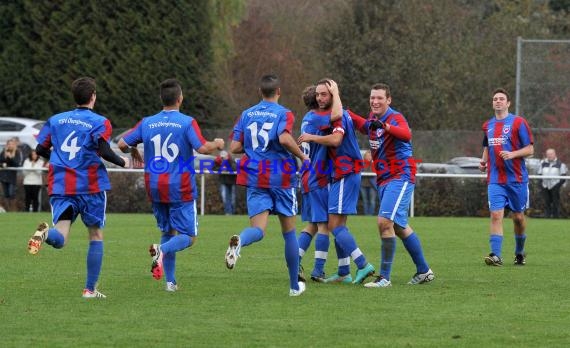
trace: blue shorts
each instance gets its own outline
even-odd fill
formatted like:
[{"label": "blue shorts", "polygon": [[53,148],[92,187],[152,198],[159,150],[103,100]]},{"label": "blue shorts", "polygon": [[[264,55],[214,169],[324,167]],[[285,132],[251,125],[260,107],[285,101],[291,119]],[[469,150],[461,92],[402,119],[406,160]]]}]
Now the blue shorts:
[{"label": "blue shorts", "polygon": [[191,236],[192,237],[198,235],[198,226],[196,206],[195,201],[190,201],[188,202],[167,203],[153,202],[152,205],[153,212],[157,222],[157,226],[163,234],[175,230],[179,233]]},{"label": "blue shorts", "polygon": [[411,200],[415,186],[415,184],[401,180],[392,180],[386,184],[378,187],[379,205],[378,217],[383,217],[392,221],[397,225],[403,228],[407,227],[408,216]]},{"label": "blue shorts", "polygon": [[515,212],[524,212],[529,206],[529,192],[528,183],[513,183],[509,184],[488,184],[488,202],[490,211],[495,211],[503,209],[506,207]]},{"label": "blue shorts", "polygon": [[328,210],[329,214],[337,214],[342,215],[357,214],[357,205],[360,191],[361,175],[352,173],[337,181],[331,182],[330,186],[328,204]]},{"label": "blue shorts", "polygon": [[248,214],[250,218],[267,210],[271,213],[287,216],[293,216],[297,215],[297,204],[295,188],[282,189],[278,188],[263,188],[247,187],[247,202]]},{"label": "blue shorts", "polygon": [[302,195],[303,198],[302,203],[302,221],[313,223],[328,222],[328,201],[329,191],[328,187],[322,187],[309,192]]},{"label": "blue shorts", "polygon": [[106,214],[105,216],[107,199],[105,191],[97,193],[91,194],[65,195],[51,195],[49,200],[51,207],[53,224],[55,224],[59,221],[61,216],[68,208],[72,208],[72,213],[71,222],[73,223],[79,214],[85,226],[103,228],[105,224]]}]

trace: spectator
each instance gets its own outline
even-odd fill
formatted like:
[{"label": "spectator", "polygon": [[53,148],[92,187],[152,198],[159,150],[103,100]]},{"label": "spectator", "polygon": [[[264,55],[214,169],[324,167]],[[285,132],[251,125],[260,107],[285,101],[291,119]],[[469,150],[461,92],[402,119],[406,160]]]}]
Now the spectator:
[{"label": "spectator", "polygon": [[[236,180],[237,176],[236,171],[236,161],[227,151],[221,151],[215,160],[215,165],[214,167],[218,174],[220,195],[223,202],[225,215],[232,215],[235,213],[236,191]],[[220,172],[228,172],[230,173],[223,174]]]},{"label": "spectator", "polygon": [[[375,215],[376,202],[377,198],[376,193],[376,175],[372,176],[363,176],[362,183],[361,182],[360,192],[363,204],[364,215]],[[364,158],[365,163],[370,163],[370,165],[366,167],[365,172],[372,172],[372,157],[370,151],[365,151],[363,160]]]},{"label": "spectator", "polygon": [[[560,179],[542,179],[542,190],[545,203],[545,218],[559,218],[560,190],[564,183],[564,180]],[[551,148],[548,148],[545,153],[546,157],[541,163],[538,174],[546,176],[559,176],[566,175],[568,172],[567,166],[557,158],[555,150]]]},{"label": "spectator", "polygon": [[45,165],[44,160],[39,156],[35,150],[32,150],[23,164],[24,171],[23,172],[24,177],[23,182],[25,193],[25,202],[24,211],[29,211],[38,212],[39,204],[39,193],[43,185],[43,178],[42,169]]},{"label": "spectator", "polygon": [[[13,170],[0,170],[0,181],[2,185],[4,195],[5,203],[4,205],[7,211],[16,211],[16,203],[15,199],[16,195],[17,171]],[[23,159],[22,153],[17,147],[17,142],[14,138],[7,141],[5,149],[0,154],[0,168],[14,168],[21,167]]]}]

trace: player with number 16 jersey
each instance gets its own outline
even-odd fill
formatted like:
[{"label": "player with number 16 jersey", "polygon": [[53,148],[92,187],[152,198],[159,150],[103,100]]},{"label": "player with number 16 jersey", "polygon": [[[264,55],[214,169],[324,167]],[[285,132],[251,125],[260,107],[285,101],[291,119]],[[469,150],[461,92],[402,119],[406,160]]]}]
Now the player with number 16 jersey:
[{"label": "player with number 16 jersey", "polygon": [[206,142],[195,119],[176,110],[162,110],[158,114],[144,118],[128,132],[123,138],[127,145],[134,146],[142,141],[144,145],[145,181],[148,195],[151,201],[164,203],[185,202],[194,201],[197,197],[197,192],[194,173],[194,150],[198,150]]}]

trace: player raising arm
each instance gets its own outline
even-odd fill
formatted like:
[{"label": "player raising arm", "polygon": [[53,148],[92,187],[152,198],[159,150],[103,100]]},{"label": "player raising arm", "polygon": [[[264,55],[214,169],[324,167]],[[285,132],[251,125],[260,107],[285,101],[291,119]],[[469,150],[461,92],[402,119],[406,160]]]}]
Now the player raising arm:
[{"label": "player raising arm", "polygon": [[160,84],[160,97],[164,108],[158,114],[144,118],[120,140],[119,147],[124,152],[131,152],[141,160],[135,145],[143,143],[144,149],[144,160],[145,184],[148,196],[152,203],[152,209],[161,233],[160,244],[152,244],[149,249],[152,258],[151,271],[155,279],[159,280],[165,275],[166,291],[174,292],[179,288],[175,275],[176,253],[192,246],[196,241],[198,233],[198,226],[196,208],[197,191],[194,173],[194,150],[205,155],[224,148],[224,139],[205,140],[195,119],[180,112],[180,108],[184,99],[180,83],[175,79],[167,79]]}]

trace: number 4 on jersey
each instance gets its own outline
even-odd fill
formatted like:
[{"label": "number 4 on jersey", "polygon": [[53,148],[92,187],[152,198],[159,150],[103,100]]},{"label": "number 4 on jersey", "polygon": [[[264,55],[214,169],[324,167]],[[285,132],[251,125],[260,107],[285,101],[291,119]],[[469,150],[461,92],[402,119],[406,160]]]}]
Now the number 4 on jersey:
[{"label": "number 4 on jersey", "polygon": [[61,151],[69,153],[69,160],[73,160],[76,156],[77,152],[81,151],[81,147],[77,145],[78,137],[73,137],[76,131],[72,131],[65,139],[63,143],[60,147]]}]

